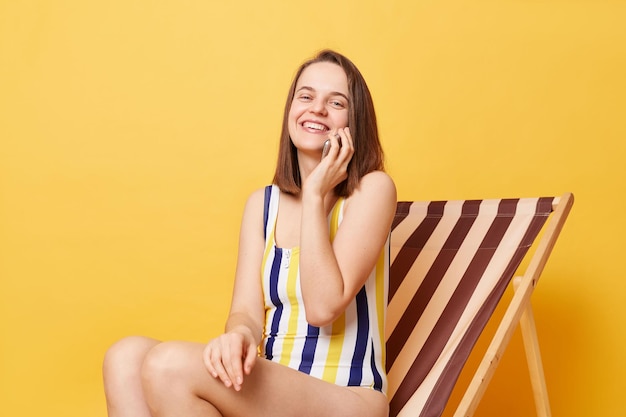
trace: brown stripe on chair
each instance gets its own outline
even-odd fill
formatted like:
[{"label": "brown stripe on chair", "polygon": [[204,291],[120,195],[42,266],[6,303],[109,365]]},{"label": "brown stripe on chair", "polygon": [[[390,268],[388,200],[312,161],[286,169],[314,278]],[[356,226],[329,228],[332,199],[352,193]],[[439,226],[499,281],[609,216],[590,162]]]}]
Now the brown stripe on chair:
[{"label": "brown stripe on chair", "polygon": [[392,221],[391,231],[393,231],[398,224],[404,219],[408,216],[410,208],[414,203],[407,201],[402,201],[397,203],[397,207],[393,223]]},{"label": "brown stripe on chair", "polygon": [[[394,292],[390,294],[387,336],[387,364],[389,380],[390,416],[398,416],[409,411],[411,415],[440,416],[469,353],[519,264],[550,212],[552,199],[469,200],[464,202],[413,203],[399,203],[399,220],[393,224],[391,247],[401,245],[390,269],[390,282],[394,283]],[[422,280],[404,311],[399,310],[395,299],[406,298],[404,280]],[[415,228],[409,239],[395,239],[396,235],[407,236],[407,231],[402,229],[409,216],[422,216],[423,220]],[[420,270],[420,262],[426,255],[419,257],[423,250],[435,259],[426,271]],[[455,222],[448,237],[432,238],[451,222]],[[460,217],[447,207],[463,203]],[[399,297],[393,297],[402,285]]]},{"label": "brown stripe on chair", "polygon": [[[396,258],[390,268],[390,276],[399,277],[404,277],[419,254],[420,250],[424,245],[443,215],[443,210],[446,202],[432,202],[428,206],[426,217],[415,230],[402,247]],[[410,207],[401,202],[397,205],[404,211],[396,214],[392,231],[408,216]],[[389,298],[391,299],[397,290],[402,279],[389,279]]]},{"label": "brown stripe on chair", "polygon": [[[435,260],[411,300],[400,320],[387,340],[387,367],[391,367],[403,345],[402,341],[407,339],[418,321],[454,257],[456,251],[467,234],[477,215],[480,201],[464,201],[461,215],[450,234],[443,244]],[[421,233],[420,239],[405,243],[405,247],[409,246],[415,248],[418,244],[420,250],[431,235],[432,230],[426,230],[419,228],[415,231]],[[391,265],[390,276],[399,281],[406,276],[405,269],[394,269],[394,265],[403,261],[401,252]],[[437,223],[441,218],[444,212],[441,212]],[[390,292],[389,299],[394,296]],[[427,237],[422,233],[429,233]]]},{"label": "brown stripe on chair", "polygon": [[542,198],[537,201],[535,213],[528,225],[522,224],[526,231],[508,264],[489,295],[475,317],[469,325],[465,334],[448,361],[434,387],[431,391],[429,397],[424,406],[424,410],[429,410],[430,415],[438,416],[442,414],[449,397],[464,365],[487,322],[493,313],[514,274],[551,212],[554,198]]},{"label": "brown stripe on chair", "polygon": [[[511,205],[500,201],[498,214],[493,221],[486,235],[474,254],[473,258],[456,288],[453,292],[436,325],[432,330],[426,342],[425,346],[416,357],[413,364],[410,368],[407,378],[410,374],[411,384],[401,382],[402,389],[398,390],[390,403],[392,410],[396,408],[396,403],[404,404],[412,394],[410,386],[419,386],[426,377],[434,364],[440,356],[449,339],[475,288],[490,260],[510,221],[512,216],[504,216],[511,209]],[[457,248],[450,248],[449,252]],[[470,217],[466,216],[466,220]]]}]

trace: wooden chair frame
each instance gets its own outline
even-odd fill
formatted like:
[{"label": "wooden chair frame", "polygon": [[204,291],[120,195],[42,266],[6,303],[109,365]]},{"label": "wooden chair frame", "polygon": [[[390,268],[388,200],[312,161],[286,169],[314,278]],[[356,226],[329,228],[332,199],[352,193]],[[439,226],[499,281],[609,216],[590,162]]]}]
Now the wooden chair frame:
[{"label": "wooden chair frame", "polygon": [[[390,294],[390,311],[394,312],[388,317],[387,348],[390,389],[390,403],[393,416],[440,416],[470,351],[497,303],[502,305],[505,310],[472,378],[454,412],[454,417],[472,417],[519,322],[520,324],[536,409],[538,417],[550,417],[551,413],[536,329],[530,299],[572,207],[574,199],[570,192],[559,196],[536,199],[469,200],[429,202],[400,202],[391,236],[394,252],[392,272],[393,290]],[[494,228],[481,217],[481,228],[489,226],[490,239],[485,242],[473,240],[481,234],[474,234],[460,256],[467,260],[468,251],[481,250],[478,262],[485,262],[500,247],[493,238],[506,230],[503,225],[516,215],[519,202],[521,222],[526,222],[535,207],[534,218],[527,226],[533,229],[513,228],[512,236],[521,236],[521,232],[526,233],[515,255],[509,250],[516,247],[512,241],[506,240],[502,242],[512,260],[501,258],[500,266],[507,262],[506,271],[496,274],[497,266],[484,282],[483,289],[489,291],[488,306],[474,303],[466,318],[457,323],[455,314],[465,313],[464,307],[472,285],[483,282],[482,272],[475,268],[464,272],[458,265],[451,271],[440,269],[455,259],[460,240],[471,233],[473,222],[482,211],[484,201],[486,217],[493,216],[494,204],[498,204],[498,216],[492,220]],[[520,259],[528,259],[528,265],[520,276],[511,279]],[[499,299],[505,287],[512,284],[514,295],[507,301]],[[437,302],[429,303],[436,286],[444,285]],[[463,273],[463,281],[447,280],[447,284],[439,284],[440,274],[460,279]],[[442,305],[444,291],[454,291],[455,296]],[[427,304],[430,309],[425,322],[418,321]],[[439,221],[445,215],[447,220],[439,233]],[[443,307],[447,314],[440,317],[434,314]],[[431,246],[429,233],[438,233]],[[440,258],[441,252],[441,260],[436,267],[428,263]],[[452,339],[451,326],[459,326]],[[423,248],[425,264],[418,262],[422,253]],[[478,314],[475,320],[467,321],[471,314]],[[443,212],[449,205],[451,218]],[[485,294],[478,292],[476,302]],[[461,206],[464,214],[457,218]],[[448,353],[443,353],[444,342]],[[400,232],[394,233],[396,224]],[[430,268],[436,268],[432,276]],[[401,285],[406,291],[398,291]],[[532,247],[534,252],[526,252]]]},{"label": "wooden chair frame", "polygon": [[530,303],[530,298],[536,286],[554,246],[563,227],[574,201],[573,194],[567,193],[557,198],[553,202],[553,213],[544,228],[545,232],[541,237],[525,273],[521,276],[514,279],[515,292],[504,315],[478,368],[454,414],[455,417],[469,417],[473,416],[508,344],[518,323],[520,323],[537,413],[538,417],[551,417],[551,412],[539,346],[534,317]]}]

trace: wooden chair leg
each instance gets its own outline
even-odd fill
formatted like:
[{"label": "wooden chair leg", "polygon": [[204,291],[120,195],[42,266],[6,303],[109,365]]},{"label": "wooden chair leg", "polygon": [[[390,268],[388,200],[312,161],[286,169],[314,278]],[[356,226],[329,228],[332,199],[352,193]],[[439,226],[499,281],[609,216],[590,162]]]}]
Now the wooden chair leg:
[{"label": "wooden chair leg", "polygon": [[532,292],[532,288],[528,279],[525,286],[515,293],[480,363],[471,381],[454,414],[454,417],[469,417],[473,416],[484,393],[516,328],[523,313],[524,308]]},{"label": "wooden chair leg", "polygon": [[[529,371],[532,388],[538,417],[551,417],[551,413],[542,361],[539,347],[534,316],[530,302],[529,301],[520,319],[520,325]],[[514,288],[517,289],[520,281],[518,276],[514,281]]]}]

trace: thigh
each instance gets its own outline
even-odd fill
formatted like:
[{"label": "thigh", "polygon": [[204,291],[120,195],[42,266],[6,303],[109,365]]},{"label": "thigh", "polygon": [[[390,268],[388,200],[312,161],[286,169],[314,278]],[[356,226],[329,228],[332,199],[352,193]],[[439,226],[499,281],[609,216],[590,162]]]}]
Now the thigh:
[{"label": "thigh", "polygon": [[385,395],[370,388],[358,387],[343,387],[321,380],[285,366],[259,357],[253,371],[244,382],[241,392],[247,395],[246,408],[245,413],[235,415],[257,415],[270,417],[323,417],[386,417],[388,413],[388,402]]},{"label": "thigh", "polygon": [[176,370],[168,373],[184,380],[188,390],[215,407],[225,417],[257,416],[278,417],[317,417],[321,416],[354,417],[386,417],[388,412],[387,398],[381,393],[368,388],[341,387],[318,379],[263,358],[258,358],[250,375],[245,376],[242,388],[239,392],[227,387],[208,373],[202,359],[204,344],[184,342],[168,342],[156,346],[150,354],[157,353],[167,359],[169,366],[176,366]]}]

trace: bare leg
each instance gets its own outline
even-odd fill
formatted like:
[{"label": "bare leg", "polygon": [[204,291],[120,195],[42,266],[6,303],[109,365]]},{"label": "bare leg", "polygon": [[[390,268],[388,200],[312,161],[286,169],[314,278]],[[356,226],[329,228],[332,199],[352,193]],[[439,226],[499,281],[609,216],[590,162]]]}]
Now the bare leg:
[{"label": "bare leg", "polygon": [[[211,403],[199,398],[194,390],[190,389],[192,374],[199,374],[201,379],[213,379],[209,374],[202,360],[202,352],[205,345],[185,342],[166,342],[154,347],[148,354],[144,362],[142,370],[142,376],[145,398],[153,416],[185,416],[222,417],[222,415]],[[193,354],[201,354],[196,358],[190,358],[187,352],[176,346],[192,346],[197,347]],[[213,381],[208,381],[210,385],[217,385]]]},{"label": "bare leg", "polygon": [[109,417],[151,417],[144,396],[141,378],[141,368],[147,354],[151,349],[160,343],[158,340],[136,336],[123,338],[110,347],[106,354],[103,365],[104,386]]},{"label": "bare leg", "polygon": [[149,405],[153,416],[174,417],[245,417],[249,416],[268,417],[336,417],[386,417],[388,413],[387,399],[383,394],[368,388],[347,388],[328,383],[281,365],[259,358],[251,374],[245,377],[241,391],[237,392],[231,388],[226,388],[221,382],[210,375],[203,364],[202,357],[204,345],[185,342],[165,342],[151,349],[145,360],[142,374],[145,398]]}]

